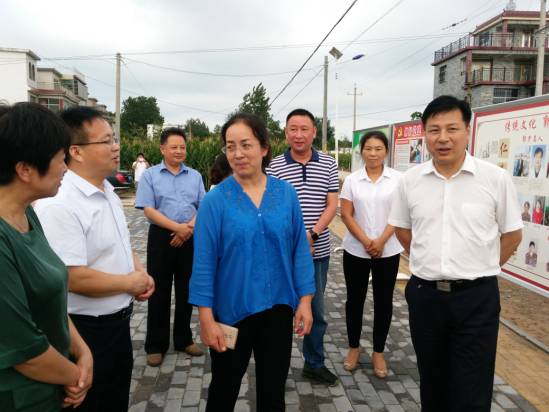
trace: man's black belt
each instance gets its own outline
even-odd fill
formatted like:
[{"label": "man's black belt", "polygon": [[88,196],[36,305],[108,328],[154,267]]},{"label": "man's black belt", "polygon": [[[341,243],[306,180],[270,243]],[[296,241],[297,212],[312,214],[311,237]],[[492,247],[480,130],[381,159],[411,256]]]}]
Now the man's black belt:
[{"label": "man's black belt", "polygon": [[89,320],[101,322],[105,321],[106,322],[116,320],[123,320],[131,317],[133,310],[133,301],[129,306],[118,311],[110,314],[96,316],[77,314],[70,314],[71,318],[74,318],[78,320]]},{"label": "man's black belt", "polygon": [[422,285],[445,292],[449,293],[467,289],[473,287],[495,280],[495,276],[490,276],[480,277],[473,280],[467,280],[463,279],[457,280],[426,280],[418,277],[414,275],[412,275],[416,282]]}]

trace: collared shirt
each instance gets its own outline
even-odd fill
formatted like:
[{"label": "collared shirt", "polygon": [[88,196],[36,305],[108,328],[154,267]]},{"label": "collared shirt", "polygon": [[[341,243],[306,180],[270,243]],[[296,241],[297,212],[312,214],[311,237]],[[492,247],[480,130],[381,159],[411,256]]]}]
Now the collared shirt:
[{"label": "collared shirt", "polygon": [[268,176],[266,188],[259,209],[255,206],[232,175],[205,196],[198,213],[195,226],[193,270],[190,283],[189,302],[194,305],[212,308],[215,316],[220,321],[231,325],[251,315],[268,309],[277,304],[286,304],[296,309],[300,297],[315,293],[313,264],[299,203],[295,190],[287,182]]},{"label": "collared shirt", "polygon": [[388,223],[396,227],[411,229],[412,237],[410,252],[410,268],[413,274],[426,280],[457,279],[474,279],[479,277],[499,275],[500,271],[499,261],[500,255],[500,234],[517,230],[523,227],[516,190],[508,173],[504,170],[487,162],[473,157],[467,153],[461,169],[448,180],[437,172],[431,160],[408,170],[403,176],[395,195]]},{"label": "collared shirt", "polygon": [[[108,181],[104,181],[104,192],[80,176],[69,170],[65,175],[58,193],[55,197],[37,201],[35,209],[51,247],[67,266],[84,266],[114,275],[124,275],[134,270],[134,265],[128,229],[121,201]],[[128,306],[133,299],[131,295],[124,293],[106,297],[89,297],[70,292],[68,296],[68,313],[97,316],[116,312]]]},{"label": "collared shirt", "polygon": [[[337,166],[334,159],[330,156],[312,149],[311,159],[305,164],[296,162],[291,156],[289,148],[285,153],[274,158],[266,171],[269,174],[292,184],[297,193],[303,214],[306,230],[312,229],[326,208],[328,193],[337,193],[339,189],[339,182]],[[315,251],[314,260],[330,256],[330,238],[329,231],[327,227],[320,235],[318,240],[314,244]]]},{"label": "collared shirt", "polygon": [[[375,239],[381,236],[387,226],[388,217],[391,207],[393,194],[397,187],[402,174],[384,165],[382,175],[374,182],[370,179],[364,166],[346,177],[339,197],[352,202],[354,211],[353,217],[359,226],[370,239]],[[352,255],[363,258],[371,258],[360,241],[355,238],[351,233],[347,231],[342,244],[345,250]],[[393,256],[404,251],[394,233],[386,242],[383,250],[382,257]]]},{"label": "collared shirt", "polygon": [[205,192],[203,181],[199,172],[182,164],[178,173],[174,175],[167,168],[163,160],[160,164],[151,167],[145,170],[140,180],[136,196],[135,205],[136,209],[143,209],[148,206],[155,209],[171,220],[180,223],[187,223],[194,217]]}]

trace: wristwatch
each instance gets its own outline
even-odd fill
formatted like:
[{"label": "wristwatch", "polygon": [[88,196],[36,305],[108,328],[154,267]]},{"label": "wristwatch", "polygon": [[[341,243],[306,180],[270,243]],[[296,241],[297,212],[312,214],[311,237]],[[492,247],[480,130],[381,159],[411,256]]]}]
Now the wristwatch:
[{"label": "wristwatch", "polygon": [[318,240],[319,236],[318,232],[317,234],[312,228],[308,230],[308,232],[311,236],[312,240],[314,241]]}]

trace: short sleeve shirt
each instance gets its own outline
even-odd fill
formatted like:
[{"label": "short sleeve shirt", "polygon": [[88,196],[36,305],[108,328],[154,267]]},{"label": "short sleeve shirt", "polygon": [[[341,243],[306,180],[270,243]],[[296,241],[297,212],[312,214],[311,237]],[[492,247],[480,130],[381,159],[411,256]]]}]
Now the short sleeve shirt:
[{"label": "short sleeve shirt", "polygon": [[[289,150],[273,159],[266,171],[270,175],[289,182],[296,190],[302,210],[304,223],[307,230],[311,229],[316,223],[326,208],[328,193],[339,193],[339,180],[337,166],[334,159],[330,156],[312,149],[311,159],[305,164],[298,163],[292,158]],[[314,260],[330,256],[330,233],[327,227],[319,236],[318,240],[314,244],[315,251]]]},{"label": "short sleeve shirt", "polygon": [[431,160],[406,171],[395,195],[388,223],[394,226],[412,230],[412,239],[410,249],[410,268],[413,274],[426,280],[457,279],[474,279],[479,277],[499,275],[500,271],[499,261],[500,255],[500,234],[520,230],[523,226],[516,190],[509,174],[504,170],[483,160],[475,158],[467,154],[460,170],[448,179],[438,173]]},{"label": "short sleeve shirt", "polygon": [[[134,270],[133,255],[131,248],[129,232],[120,198],[115,193],[111,184],[104,180],[104,191],[102,191],[70,170],[64,176],[60,190],[54,198],[40,199],[34,207],[42,223],[48,242],[67,266],[87,266],[93,269],[115,275],[124,275]],[[90,297],[70,292],[68,299],[68,313],[96,316],[114,313],[128,306],[134,297],[125,293],[102,297]]]},{"label": "short sleeve shirt", "polygon": [[[384,166],[383,172],[377,181],[373,182],[369,177],[364,167],[347,176],[345,180],[339,197],[352,202],[354,211],[353,217],[364,233],[371,239],[375,239],[381,236],[388,224],[388,217],[391,209],[394,193],[397,188],[402,174],[394,169]],[[342,241],[343,249],[352,255],[363,258],[370,258],[363,245],[348,231]],[[383,250],[382,257],[389,257],[400,253],[404,250],[394,234],[386,242]]]},{"label": "short sleeve shirt", "polygon": [[70,340],[67,315],[67,271],[65,266],[48,244],[37,217],[30,207],[25,211],[32,230],[26,233],[20,233],[0,218],[0,311],[2,322],[0,330],[0,411],[5,412],[28,406],[35,402],[41,411],[58,411],[61,407],[62,387],[34,381],[17,372],[13,366],[33,358],[45,352],[50,345],[68,358]]},{"label": "short sleeve shirt", "polygon": [[139,182],[135,203],[136,209],[143,209],[147,207],[155,209],[171,220],[180,223],[187,223],[195,216],[201,201],[205,194],[205,190],[202,178],[199,172],[182,164],[180,170],[177,174],[172,174],[162,161],[160,164],[151,167],[144,171]]}]

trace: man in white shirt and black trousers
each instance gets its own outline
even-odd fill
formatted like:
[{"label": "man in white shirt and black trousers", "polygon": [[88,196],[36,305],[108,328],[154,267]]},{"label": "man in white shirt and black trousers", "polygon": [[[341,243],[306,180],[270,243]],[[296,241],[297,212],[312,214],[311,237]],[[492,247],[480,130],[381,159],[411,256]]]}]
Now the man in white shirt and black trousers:
[{"label": "man in white shirt and black trousers", "polygon": [[408,170],[403,176],[395,195],[389,221],[396,229],[396,236],[410,255],[410,269],[413,274],[406,287],[405,295],[409,306],[410,328],[420,376],[420,393],[423,412],[460,411],[490,411],[493,385],[500,306],[497,279],[501,267],[515,251],[522,238],[522,223],[516,191],[509,174],[501,168],[471,156],[466,150],[470,128],[471,111],[468,103],[451,96],[440,96],[429,103],[422,116],[427,147],[432,156],[431,160]]},{"label": "man in white shirt and black trousers", "polygon": [[154,281],[147,273],[136,254],[131,250],[129,233],[121,201],[106,178],[118,168],[120,147],[114,138],[111,127],[98,111],[88,107],[79,106],[62,112],[62,117],[69,129],[71,141],[67,157],[69,169],[63,179],[60,190],[55,197],[39,201],[35,207],[49,243],[68,268],[69,281],[68,311],[75,326],[90,348],[94,358],[94,375],[91,389],[78,410],[88,412],[124,412],[128,410],[129,394],[133,361],[133,355],[129,324],[134,299],[147,300],[154,290]]}]

